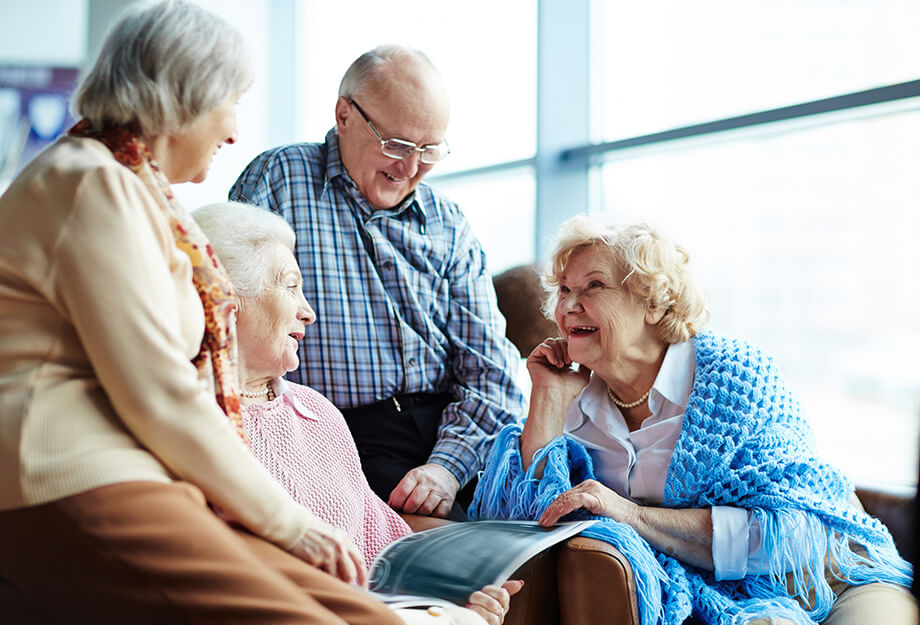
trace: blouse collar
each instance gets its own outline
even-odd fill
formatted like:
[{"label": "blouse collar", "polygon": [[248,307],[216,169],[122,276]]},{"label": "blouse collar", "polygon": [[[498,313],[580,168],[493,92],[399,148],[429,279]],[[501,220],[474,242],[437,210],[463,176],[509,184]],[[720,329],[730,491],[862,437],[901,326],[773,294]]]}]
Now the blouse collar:
[{"label": "blouse collar", "polygon": [[[696,365],[695,347],[692,342],[686,341],[669,345],[663,361],[652,387],[649,401],[653,417],[661,412],[662,404],[666,402],[674,405],[680,414],[685,411],[692,388]],[[589,420],[605,431],[622,429],[616,425],[626,425],[620,412],[607,400],[606,385],[599,376],[592,375],[588,384],[574,402],[567,415],[565,426],[566,431],[575,431]]]},{"label": "blouse collar", "polygon": [[275,377],[271,382],[272,388],[277,398],[280,398],[296,412],[300,417],[314,421],[319,421],[318,417],[304,405],[302,401],[293,393],[291,383],[285,379],[280,377]]}]

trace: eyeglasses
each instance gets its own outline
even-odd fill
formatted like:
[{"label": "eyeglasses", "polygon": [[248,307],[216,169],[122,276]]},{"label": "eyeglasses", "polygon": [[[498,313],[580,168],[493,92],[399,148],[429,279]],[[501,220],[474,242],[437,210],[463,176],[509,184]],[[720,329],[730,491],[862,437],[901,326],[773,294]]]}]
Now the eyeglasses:
[{"label": "eyeglasses", "polygon": [[377,138],[380,144],[382,153],[386,156],[398,160],[402,160],[407,158],[415,152],[420,152],[420,162],[428,164],[434,164],[444,159],[450,152],[450,148],[446,140],[438,144],[419,146],[412,142],[395,138],[384,139],[377,130],[361,107],[352,99],[347,99],[361,115]]}]

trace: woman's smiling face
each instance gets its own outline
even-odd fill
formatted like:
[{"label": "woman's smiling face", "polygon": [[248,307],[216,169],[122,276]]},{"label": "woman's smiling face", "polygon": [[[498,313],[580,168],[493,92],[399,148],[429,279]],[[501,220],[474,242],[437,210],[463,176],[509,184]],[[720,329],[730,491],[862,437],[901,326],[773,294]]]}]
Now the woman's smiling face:
[{"label": "woman's smiling face", "polygon": [[244,381],[262,377],[278,377],[299,367],[298,345],[304,334],[304,328],[315,321],[315,313],[303,295],[301,272],[291,251],[281,244],[276,243],[268,249],[270,271],[263,291],[259,296],[245,299],[239,309],[237,321],[241,375]]},{"label": "woman's smiling face", "polygon": [[560,276],[554,314],[555,320],[568,345],[568,352],[572,360],[593,369],[599,364],[614,359],[642,341],[647,333],[645,303],[632,295],[622,281],[611,253],[590,245],[573,250]]}]

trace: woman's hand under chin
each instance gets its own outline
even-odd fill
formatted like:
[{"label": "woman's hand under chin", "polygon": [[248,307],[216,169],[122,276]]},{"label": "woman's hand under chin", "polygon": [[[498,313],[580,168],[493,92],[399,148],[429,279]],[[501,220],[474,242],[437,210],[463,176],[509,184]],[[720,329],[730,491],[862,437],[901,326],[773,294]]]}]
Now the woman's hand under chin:
[{"label": "woman's hand under chin", "polygon": [[[522,465],[525,470],[529,468],[533,454],[563,432],[565,416],[572,402],[590,380],[591,372],[587,367],[572,368],[573,363],[568,353],[567,343],[564,339],[550,338],[536,347],[527,359],[527,366],[532,382],[528,417],[525,423],[520,442]],[[538,479],[542,474],[542,462],[535,472]]]},{"label": "woman's hand under chin", "polygon": [[592,371],[583,365],[577,365],[577,369],[572,367],[573,363],[568,353],[568,345],[566,339],[556,338],[549,338],[536,347],[527,359],[527,368],[532,380],[533,389],[552,389],[561,392],[570,400],[575,398],[587,384]]}]

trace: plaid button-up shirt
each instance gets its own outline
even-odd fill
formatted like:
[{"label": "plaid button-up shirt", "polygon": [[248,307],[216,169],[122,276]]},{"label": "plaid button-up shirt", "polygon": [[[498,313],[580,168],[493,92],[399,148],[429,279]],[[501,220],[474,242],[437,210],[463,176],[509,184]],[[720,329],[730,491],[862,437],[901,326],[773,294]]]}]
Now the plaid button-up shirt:
[{"label": "plaid button-up shirt", "polygon": [[317,312],[317,322],[308,330],[300,348],[301,368],[288,375],[292,380],[315,388],[342,409],[361,406],[401,394],[421,392],[451,392],[456,401],[445,408],[430,461],[443,465],[465,485],[482,467],[488,441],[505,424],[521,418],[525,400],[515,381],[519,357],[516,348],[504,337],[505,322],[498,310],[483,251],[458,206],[424,183],[400,205],[388,210],[375,210],[366,202],[341,161],[335,128],[322,144],[299,143],[266,151],[249,164],[230,191],[230,199],[266,207],[285,218],[297,234],[296,254],[303,274],[305,295]]}]

